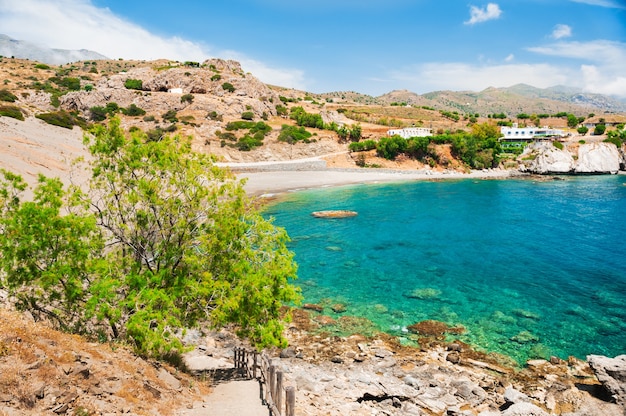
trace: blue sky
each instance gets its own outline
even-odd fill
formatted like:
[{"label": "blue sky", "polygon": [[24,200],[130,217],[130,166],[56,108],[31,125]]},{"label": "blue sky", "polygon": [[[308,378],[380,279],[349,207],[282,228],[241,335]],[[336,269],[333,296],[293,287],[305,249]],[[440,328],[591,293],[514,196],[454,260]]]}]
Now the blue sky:
[{"label": "blue sky", "polygon": [[420,94],[437,90],[481,90],[490,86],[503,87],[524,83],[543,88],[556,85],[579,87],[586,91],[626,97],[626,0],[531,0],[527,1],[387,0],[181,0],[175,1],[89,0],[0,0],[0,33],[55,48],[93,50],[115,59],[166,59],[202,61],[210,57],[240,60],[244,69],[267,83],[296,88],[316,93],[351,90],[377,96],[396,89],[406,89]]}]

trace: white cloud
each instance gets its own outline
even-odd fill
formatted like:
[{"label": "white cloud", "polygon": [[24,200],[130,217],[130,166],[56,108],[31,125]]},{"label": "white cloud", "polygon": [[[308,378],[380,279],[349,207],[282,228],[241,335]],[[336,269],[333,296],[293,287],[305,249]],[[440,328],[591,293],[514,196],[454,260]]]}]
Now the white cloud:
[{"label": "white cloud", "polygon": [[514,54],[509,54],[505,59],[504,58],[505,62],[512,62],[515,58]]},{"label": "white cloud", "polygon": [[626,98],[626,75],[623,70],[626,66],[626,43],[604,40],[597,40],[588,42],[560,42],[543,46],[527,48],[529,51],[544,55],[578,60],[583,62],[576,71],[577,78],[571,79],[569,85],[580,86],[586,91],[620,96]]},{"label": "white cloud", "polygon": [[572,36],[572,30],[570,26],[563,24],[557,24],[554,29],[551,36],[555,39],[560,39],[570,37]]},{"label": "white cloud", "polygon": [[465,63],[437,63],[433,62],[414,66],[393,72],[391,75],[393,79],[405,83],[406,88],[416,91],[425,92],[438,89],[451,90],[468,90],[475,91],[484,89],[488,87],[506,87],[520,83],[524,83],[543,88],[561,84],[567,84],[570,77],[566,70],[547,64],[511,64],[489,65],[473,65]]},{"label": "white cloud", "polygon": [[[159,36],[130,21],[117,16],[108,9],[94,6],[90,0],[0,0],[0,32],[16,39],[29,41],[46,47],[65,49],[89,49],[114,59],[119,58],[153,60],[162,58],[183,61],[202,61],[211,57],[221,56],[219,51],[212,50],[208,45],[174,36],[170,37]],[[302,71],[272,67],[267,64],[252,60],[240,54],[241,61],[249,61],[248,69],[256,76],[265,82],[296,88],[302,86]]]},{"label": "white cloud", "polygon": [[611,8],[615,8],[626,9],[626,5],[623,4],[623,2],[616,1],[610,0],[570,0],[577,3],[581,3],[590,5]]},{"label": "white cloud", "polygon": [[489,3],[485,8],[481,8],[474,6],[470,6],[470,19],[463,23],[470,25],[500,18],[502,12],[498,4],[493,3]]}]

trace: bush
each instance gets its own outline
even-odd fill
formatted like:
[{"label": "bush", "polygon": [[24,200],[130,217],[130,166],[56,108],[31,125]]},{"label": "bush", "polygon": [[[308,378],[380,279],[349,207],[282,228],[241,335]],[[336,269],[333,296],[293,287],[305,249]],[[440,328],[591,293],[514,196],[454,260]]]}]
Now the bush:
[{"label": "bush", "polygon": [[190,104],[193,102],[194,96],[191,94],[185,94],[181,96],[181,103],[188,102],[186,103]]},{"label": "bush", "polygon": [[221,75],[219,74],[215,74],[210,78],[212,82],[213,81],[217,81],[221,80]]},{"label": "bush", "polygon": [[618,149],[621,148],[622,144],[622,142],[618,137],[612,136],[611,137],[607,137],[603,142],[609,143],[613,143]]},{"label": "bush", "polygon": [[231,92],[231,93],[235,91],[235,87],[230,83],[226,82],[222,84],[222,88],[226,91]]},{"label": "bush", "polygon": [[90,119],[97,122],[104,121],[107,117],[108,113],[105,107],[99,106],[95,106],[90,108]]},{"label": "bush", "polygon": [[0,101],[10,102],[14,102],[17,100],[17,96],[16,96],[9,91],[5,89],[1,89],[3,90],[0,90]]},{"label": "bush", "polygon": [[288,111],[286,107],[282,105],[276,105],[276,109],[278,117],[279,116],[284,116],[288,115]]},{"label": "bush", "polygon": [[148,122],[154,122],[156,119],[154,115],[148,115],[143,118],[143,121]]},{"label": "bush", "polygon": [[24,116],[20,108],[19,108],[15,106],[0,106],[0,116],[2,116],[14,118],[19,120],[24,121]]},{"label": "bush", "polygon": [[168,110],[167,112],[162,115],[163,122],[164,121],[174,123],[178,121],[177,115],[177,111],[173,110]]},{"label": "bush", "polygon": [[281,131],[278,137],[278,141],[286,142],[292,144],[301,141],[308,143],[310,137],[313,135],[303,127],[299,127],[286,125],[282,125]]},{"label": "bush", "polygon": [[351,152],[361,152],[375,149],[376,147],[376,142],[373,140],[369,139],[361,142],[354,142],[350,143],[348,147]]},{"label": "bush", "polygon": [[604,124],[597,124],[595,128],[593,134],[596,135],[601,135],[605,133],[606,129],[606,125]]},{"label": "bush", "polygon": [[578,126],[577,132],[581,135],[586,135],[589,129],[585,126],[580,126],[579,128]]},{"label": "bush", "polygon": [[377,155],[386,159],[390,160],[394,160],[397,155],[406,151],[407,147],[407,141],[400,136],[396,135],[390,137],[384,137],[380,139],[376,146],[376,151]]},{"label": "bush", "polygon": [[126,80],[124,84],[125,88],[130,89],[137,90],[141,90],[143,89],[142,80],[138,79],[130,79],[130,78]]},{"label": "bush", "polygon": [[93,86],[92,84],[87,84],[86,86],[85,84],[84,90],[88,92],[92,91],[94,87]]},{"label": "bush", "polygon": [[62,110],[57,112],[43,113],[35,116],[49,124],[65,128],[72,129],[74,125],[85,126],[84,122],[72,114]]},{"label": "bush", "polygon": [[125,109],[121,109],[122,113],[128,116],[136,117],[137,116],[142,116],[146,114],[146,111],[142,109],[135,104],[134,103],[129,106],[129,107]]},{"label": "bush", "polygon": [[562,143],[557,141],[553,141],[553,146],[560,150],[563,150],[564,147]]},{"label": "bush", "polygon": [[37,69],[47,70],[50,69],[50,66],[45,64],[39,63],[40,64],[36,64],[35,67]]},{"label": "bush", "polygon": [[215,121],[222,121],[223,117],[215,111],[212,111],[207,114],[207,118],[208,118]]},{"label": "bush", "polygon": [[241,114],[241,118],[244,120],[253,120],[254,118],[254,113],[251,111],[247,111]]},{"label": "bush", "polygon": [[239,139],[235,145],[235,147],[241,151],[248,151],[252,150],[257,147],[261,146],[263,143],[262,136],[258,136],[256,135],[252,136],[246,135]]}]

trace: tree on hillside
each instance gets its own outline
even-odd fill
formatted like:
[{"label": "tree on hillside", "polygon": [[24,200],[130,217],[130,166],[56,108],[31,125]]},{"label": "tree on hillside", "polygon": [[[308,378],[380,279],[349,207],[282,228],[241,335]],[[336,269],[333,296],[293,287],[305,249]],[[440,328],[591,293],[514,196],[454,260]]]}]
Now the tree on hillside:
[{"label": "tree on hillside", "polygon": [[[42,179],[33,203],[22,202],[18,196],[26,188],[20,177],[10,174],[0,189],[0,262],[6,274],[0,284],[14,295],[24,296],[23,308],[49,314],[69,317],[60,327],[72,330],[78,327],[73,324],[88,322],[101,337],[122,339],[132,344],[139,354],[158,357],[182,347],[175,331],[207,321],[214,328],[233,323],[239,335],[247,337],[257,346],[283,345],[281,305],[299,300],[298,290],[289,283],[296,275],[296,266],[286,244],[288,237],[285,231],[266,220],[256,211],[246,196],[241,183],[231,174],[216,167],[208,156],[191,152],[190,139],[165,136],[158,141],[151,141],[140,131],[127,138],[120,128],[120,120],[114,117],[108,127],[99,125],[85,138],[93,157],[89,199],[75,189],[65,194],[57,180]],[[60,215],[63,207],[68,213]]]}]

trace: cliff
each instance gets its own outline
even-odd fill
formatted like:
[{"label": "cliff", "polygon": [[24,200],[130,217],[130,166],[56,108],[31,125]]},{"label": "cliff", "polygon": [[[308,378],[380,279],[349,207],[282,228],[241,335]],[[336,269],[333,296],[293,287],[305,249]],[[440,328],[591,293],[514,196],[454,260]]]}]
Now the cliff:
[{"label": "cliff", "polygon": [[623,149],[619,149],[612,143],[599,142],[565,146],[561,149],[556,147],[552,142],[534,142],[527,146],[518,159],[520,163],[520,171],[538,174],[615,174],[626,167],[626,155]]}]

